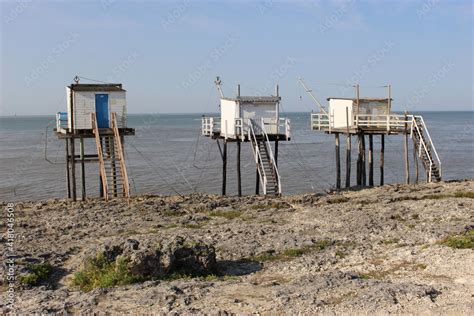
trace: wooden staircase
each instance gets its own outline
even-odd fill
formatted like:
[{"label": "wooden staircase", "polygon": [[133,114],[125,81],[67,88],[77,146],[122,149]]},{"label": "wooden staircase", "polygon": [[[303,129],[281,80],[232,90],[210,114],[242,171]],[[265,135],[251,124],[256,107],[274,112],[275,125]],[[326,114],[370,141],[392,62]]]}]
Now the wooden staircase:
[{"label": "wooden staircase", "polygon": [[252,147],[258,170],[260,181],[262,184],[264,195],[271,195],[276,196],[281,194],[281,185],[280,178],[268,138],[268,136],[263,128],[257,124],[254,120],[250,120],[249,127],[249,137],[252,143]]},{"label": "wooden staircase", "polygon": [[[128,178],[126,168],[122,144],[119,132],[117,126],[116,117],[115,113],[111,113],[111,127],[101,134],[97,126],[97,122],[95,112],[92,115],[92,125],[95,137],[99,162],[99,166],[103,190],[103,195],[106,201],[107,201],[111,198],[123,197],[129,200],[130,194]],[[109,133],[111,128],[113,134]]]},{"label": "wooden staircase", "polygon": [[427,181],[430,182],[436,181],[441,181],[441,163],[426,126],[422,117],[420,116],[413,116],[411,127],[412,127],[411,134],[419,157],[424,167],[427,174]]}]

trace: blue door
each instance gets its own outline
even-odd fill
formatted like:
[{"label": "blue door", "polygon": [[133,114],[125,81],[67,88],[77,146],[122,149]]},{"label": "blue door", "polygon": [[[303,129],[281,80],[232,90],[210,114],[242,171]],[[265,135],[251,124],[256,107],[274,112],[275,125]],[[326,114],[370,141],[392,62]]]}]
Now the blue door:
[{"label": "blue door", "polygon": [[109,128],[108,98],[108,94],[96,94],[95,97],[95,105],[97,121],[98,128]]}]

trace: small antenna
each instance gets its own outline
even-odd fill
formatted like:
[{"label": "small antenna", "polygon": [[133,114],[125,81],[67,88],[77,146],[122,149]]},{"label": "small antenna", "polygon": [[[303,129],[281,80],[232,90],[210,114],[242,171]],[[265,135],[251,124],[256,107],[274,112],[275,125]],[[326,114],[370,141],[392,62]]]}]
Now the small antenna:
[{"label": "small antenna", "polygon": [[73,79],[76,84],[79,84],[80,79],[79,76],[76,75]]}]

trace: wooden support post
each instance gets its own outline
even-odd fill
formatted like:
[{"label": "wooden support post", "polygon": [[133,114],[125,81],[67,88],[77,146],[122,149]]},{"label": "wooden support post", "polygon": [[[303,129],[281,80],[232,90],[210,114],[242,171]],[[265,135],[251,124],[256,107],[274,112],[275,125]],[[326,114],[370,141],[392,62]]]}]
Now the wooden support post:
[{"label": "wooden support post", "polygon": [[347,132],[346,139],[346,180],[345,187],[348,188],[350,187],[350,183],[351,163],[351,141],[349,117],[348,109],[346,106],[346,134]]},{"label": "wooden support post", "polygon": [[[260,180],[259,175],[259,168],[257,160],[256,163],[256,180],[255,191],[255,195],[259,195]],[[251,145],[252,146],[253,146],[252,142]]]},{"label": "wooden support post", "polygon": [[[104,190],[101,172],[99,170],[99,195],[102,199],[104,196]],[[100,145],[103,151],[104,145],[103,139],[101,136],[100,139]]]},{"label": "wooden support post", "polygon": [[75,201],[77,200],[76,191],[76,186],[75,167],[75,140],[73,135],[70,139],[71,159],[71,168],[72,194],[72,200]]},{"label": "wooden support post", "polygon": [[[122,155],[124,160],[124,164],[126,164],[125,159],[125,145],[124,140],[126,138],[122,135],[120,135],[120,142],[122,146],[121,151],[122,149]],[[125,184],[123,184],[122,191],[122,195],[125,196],[126,192]],[[130,183],[128,189],[130,193]]]},{"label": "wooden support post", "polygon": [[226,195],[226,184],[227,166],[227,140],[224,140],[223,145],[223,154],[222,152],[223,167],[222,176],[223,174],[222,183],[222,194],[223,196]]},{"label": "wooden support post", "polygon": [[241,154],[241,144],[240,140],[237,140],[237,179],[238,195],[239,197],[242,196],[241,183],[241,160],[240,162]]},{"label": "wooden support post", "polygon": [[381,140],[380,159],[380,185],[383,186],[384,184],[384,151],[385,147],[384,134],[382,134],[381,136]]},{"label": "wooden support post", "polygon": [[104,189],[102,179],[102,177],[99,173],[99,195],[102,199],[104,196]]},{"label": "wooden support post", "polygon": [[336,166],[336,189],[340,189],[341,187],[341,177],[340,158],[340,140],[339,133],[335,133],[335,140]]},{"label": "wooden support post", "polygon": [[362,143],[361,134],[358,134],[358,152],[357,165],[357,169],[356,180],[357,186],[360,186],[362,183],[362,171],[361,173],[362,165]]},{"label": "wooden support post", "polygon": [[81,197],[82,201],[85,201],[86,197],[86,192],[85,175],[85,171],[84,152],[84,139],[82,136],[80,139],[80,150],[81,170],[81,186],[82,192]]},{"label": "wooden support post", "polygon": [[419,180],[419,172],[418,157],[417,152],[418,154],[418,149],[416,144],[417,143],[413,142],[414,145],[413,150],[413,155],[415,171],[415,183],[418,184]]},{"label": "wooden support post", "polygon": [[373,135],[371,134],[369,134],[369,154],[368,158],[369,168],[369,186],[374,186],[373,171]]},{"label": "wooden support post", "polygon": [[351,167],[351,135],[349,134],[347,134],[346,139],[346,182],[345,187],[348,188],[350,187]]},{"label": "wooden support post", "polygon": [[367,185],[366,166],[366,151],[365,140],[365,136],[362,132],[362,139],[361,137],[362,143],[362,162],[361,160],[362,185],[365,187]]},{"label": "wooden support post", "polygon": [[408,153],[408,136],[407,113],[405,110],[405,114],[404,121],[405,119],[404,130],[405,128],[404,135],[404,142],[405,162],[405,170],[406,180],[406,184],[409,184],[410,182],[409,162]]},{"label": "wooden support post", "polygon": [[66,172],[67,190],[67,198],[69,199],[71,198],[71,194],[70,175],[70,162],[69,145],[69,141],[67,138],[65,141],[66,149]]},{"label": "wooden support post", "polygon": [[255,194],[258,195],[259,195],[259,182],[260,184],[259,174],[258,165],[256,168],[256,181]]},{"label": "wooden support post", "polygon": [[275,151],[274,155],[275,163],[278,167],[278,142],[279,144],[278,137],[275,141]]}]

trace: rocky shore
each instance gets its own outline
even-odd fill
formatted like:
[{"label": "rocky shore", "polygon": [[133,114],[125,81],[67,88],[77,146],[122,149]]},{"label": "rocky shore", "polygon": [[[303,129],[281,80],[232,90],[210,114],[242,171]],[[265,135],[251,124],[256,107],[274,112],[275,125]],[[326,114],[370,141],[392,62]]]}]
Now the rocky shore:
[{"label": "rocky shore", "polygon": [[[257,313],[264,314],[287,313],[395,313],[472,314],[474,310],[474,254],[472,246],[474,235],[474,181],[457,181],[417,185],[393,185],[324,195],[308,194],[277,198],[247,197],[240,198],[205,195],[133,197],[130,204],[119,200],[108,202],[94,199],[86,202],[69,203],[63,200],[16,203],[15,208],[15,247],[16,277],[15,306],[18,313],[67,313],[91,312],[124,313]],[[6,254],[6,223],[2,221],[0,249]],[[1,268],[3,296],[7,288],[6,268],[4,263]],[[9,312],[3,297],[0,304],[4,312]]]}]

